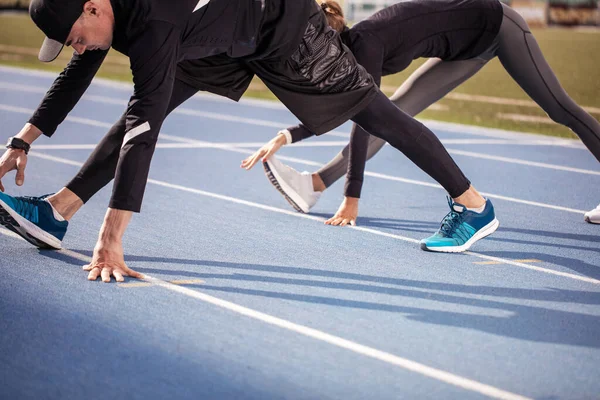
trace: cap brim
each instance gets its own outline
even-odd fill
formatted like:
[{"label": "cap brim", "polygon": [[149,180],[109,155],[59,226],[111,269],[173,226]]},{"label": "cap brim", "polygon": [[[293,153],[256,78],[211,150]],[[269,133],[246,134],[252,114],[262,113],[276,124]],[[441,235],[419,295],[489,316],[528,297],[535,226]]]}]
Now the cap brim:
[{"label": "cap brim", "polygon": [[46,37],[41,47],[39,52],[38,59],[43,62],[50,62],[56,59],[64,46],[64,44],[52,39]]}]

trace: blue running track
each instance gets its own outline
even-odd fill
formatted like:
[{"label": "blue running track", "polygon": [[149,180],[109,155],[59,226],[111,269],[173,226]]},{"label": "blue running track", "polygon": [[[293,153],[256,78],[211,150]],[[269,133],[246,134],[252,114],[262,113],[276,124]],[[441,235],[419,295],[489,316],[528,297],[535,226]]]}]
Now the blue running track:
[{"label": "blue running track", "polygon": [[[600,203],[600,167],[579,141],[429,122],[475,186],[494,200],[500,229],[464,254],[437,254],[420,251],[416,241],[433,233],[447,210],[444,191],[389,145],[369,163],[357,228],[326,227],[322,221],[334,213],[342,199],[343,181],[334,184],[310,215],[297,214],[268,182],[260,166],[248,172],[239,168],[240,161],[283,127],[296,123],[294,116],[277,104],[257,101],[234,102],[205,95],[192,98],[166,120],[154,158],[141,214],[135,216],[124,240],[127,265],[149,276],[147,282],[128,279],[124,284],[88,282],[81,266],[89,261],[112,188],[105,188],[73,218],[61,251],[39,251],[6,230],[0,230],[0,399],[483,399],[600,399],[600,226],[584,223],[582,213]],[[31,151],[23,188],[14,186],[14,172],[3,179],[9,195],[40,195],[58,190],[73,176],[111,124],[121,115],[132,88],[97,80],[52,139],[40,138]],[[53,80],[54,75],[0,67],[0,117],[3,141],[19,131]],[[348,138],[349,124],[331,134],[280,150],[281,158],[297,169],[312,171],[335,155]]]}]

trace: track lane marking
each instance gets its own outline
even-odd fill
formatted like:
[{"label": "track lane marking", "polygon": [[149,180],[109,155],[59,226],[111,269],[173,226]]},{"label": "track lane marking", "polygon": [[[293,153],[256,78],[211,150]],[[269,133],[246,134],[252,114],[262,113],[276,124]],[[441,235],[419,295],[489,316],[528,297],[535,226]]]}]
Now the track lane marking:
[{"label": "track lane marking", "polygon": [[[144,275],[143,282],[131,282],[131,284],[142,284],[154,285],[213,305],[250,318],[323,342],[336,346],[367,357],[381,361],[462,389],[478,393],[491,398],[502,400],[533,400],[533,399],[473,380],[405,358],[348,340],[313,328],[298,324],[282,318],[277,317],[228,301],[194,290],[159,279],[149,275]],[[91,262],[91,257],[66,249],[62,249],[57,252],[86,263]],[[5,234],[5,231],[14,235],[13,233],[4,229],[0,229],[0,233]],[[136,287],[132,285],[128,287]]]},{"label": "track lane marking", "polygon": [[[166,182],[149,178],[147,182],[154,185],[200,195],[264,210],[295,217],[321,222],[326,221],[326,218],[316,216],[308,214],[304,214],[237,198]],[[526,264],[526,263],[486,255],[470,251],[462,253],[490,261],[499,261],[502,263],[530,270],[563,277],[594,284],[600,284],[600,280],[583,276],[544,268]],[[411,243],[417,244],[421,241],[408,237],[359,226],[349,226],[348,229],[352,229],[363,232]],[[34,152],[30,152],[29,155],[52,161],[81,167],[84,163]]]}]

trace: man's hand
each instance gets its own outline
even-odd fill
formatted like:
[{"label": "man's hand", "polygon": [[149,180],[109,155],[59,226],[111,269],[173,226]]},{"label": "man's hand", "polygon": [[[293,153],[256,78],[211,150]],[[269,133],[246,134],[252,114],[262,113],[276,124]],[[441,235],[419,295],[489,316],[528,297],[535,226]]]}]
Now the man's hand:
[{"label": "man's hand", "polygon": [[139,279],[143,279],[144,275],[128,268],[124,261],[124,256],[121,242],[104,242],[99,240],[95,247],[91,263],[83,267],[84,271],[89,271],[88,280],[95,281],[100,275],[103,282],[108,283],[111,281],[111,276],[113,276],[117,282],[124,282],[124,276],[128,276]]},{"label": "man's hand", "polygon": [[345,197],[343,201],[335,215],[326,221],[325,220],[325,224],[330,225],[341,226],[345,226],[349,224],[355,227],[358,214],[358,210],[359,198],[349,197]]},{"label": "man's hand", "polygon": [[122,244],[122,238],[127,227],[131,219],[133,213],[130,211],[108,208],[94,251],[92,261],[90,264],[83,267],[84,271],[89,271],[88,280],[95,281],[100,275],[104,283],[109,283],[113,275],[118,283],[124,281],[124,276],[129,276],[134,278],[143,279],[143,275],[128,268],[124,261],[124,256]]},{"label": "man's hand", "polygon": [[263,162],[269,160],[267,159],[277,152],[287,141],[285,135],[279,134],[272,139],[253,154],[247,158],[243,160],[241,164],[241,168],[246,168],[244,169],[249,170],[262,158]]},{"label": "man's hand", "polygon": [[[17,170],[15,181],[18,186],[23,185],[25,177],[24,173],[27,162],[27,156],[23,150],[9,148],[0,159],[0,191],[4,192],[5,189],[1,181],[5,174],[13,170]],[[37,127],[29,123],[26,123],[19,133],[15,137],[20,139],[31,145],[43,133]]]},{"label": "man's hand", "polygon": [[23,185],[25,177],[25,169],[27,162],[27,156],[23,150],[9,148],[5,152],[0,159],[0,191],[4,192],[5,189],[1,181],[5,174],[13,170],[17,171],[15,179],[15,183],[19,186]]}]

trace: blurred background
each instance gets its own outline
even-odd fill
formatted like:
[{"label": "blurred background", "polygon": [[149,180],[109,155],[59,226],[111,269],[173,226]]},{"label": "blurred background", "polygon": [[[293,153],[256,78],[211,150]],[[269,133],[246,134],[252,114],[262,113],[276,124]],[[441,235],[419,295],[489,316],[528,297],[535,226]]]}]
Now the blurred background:
[{"label": "blurred background", "polygon": [[[519,12],[528,22],[546,58],[569,95],[595,117],[600,120],[600,0],[508,0],[504,2]],[[554,123],[511,79],[497,60],[493,60],[475,76],[437,103],[419,115],[420,119],[431,119],[566,137],[576,137],[570,130]],[[0,64],[60,72],[71,56],[67,50],[53,63],[45,64],[37,61],[37,52],[43,36],[30,20],[26,12],[30,0],[0,0]],[[382,8],[398,2],[393,0],[340,0],[350,24],[356,23]],[[97,76],[126,81],[131,81],[128,59],[112,50]],[[401,73],[384,78],[381,89],[390,96],[396,89],[424,60],[414,61],[409,68]],[[245,96],[273,99],[275,98],[257,78]]]}]

